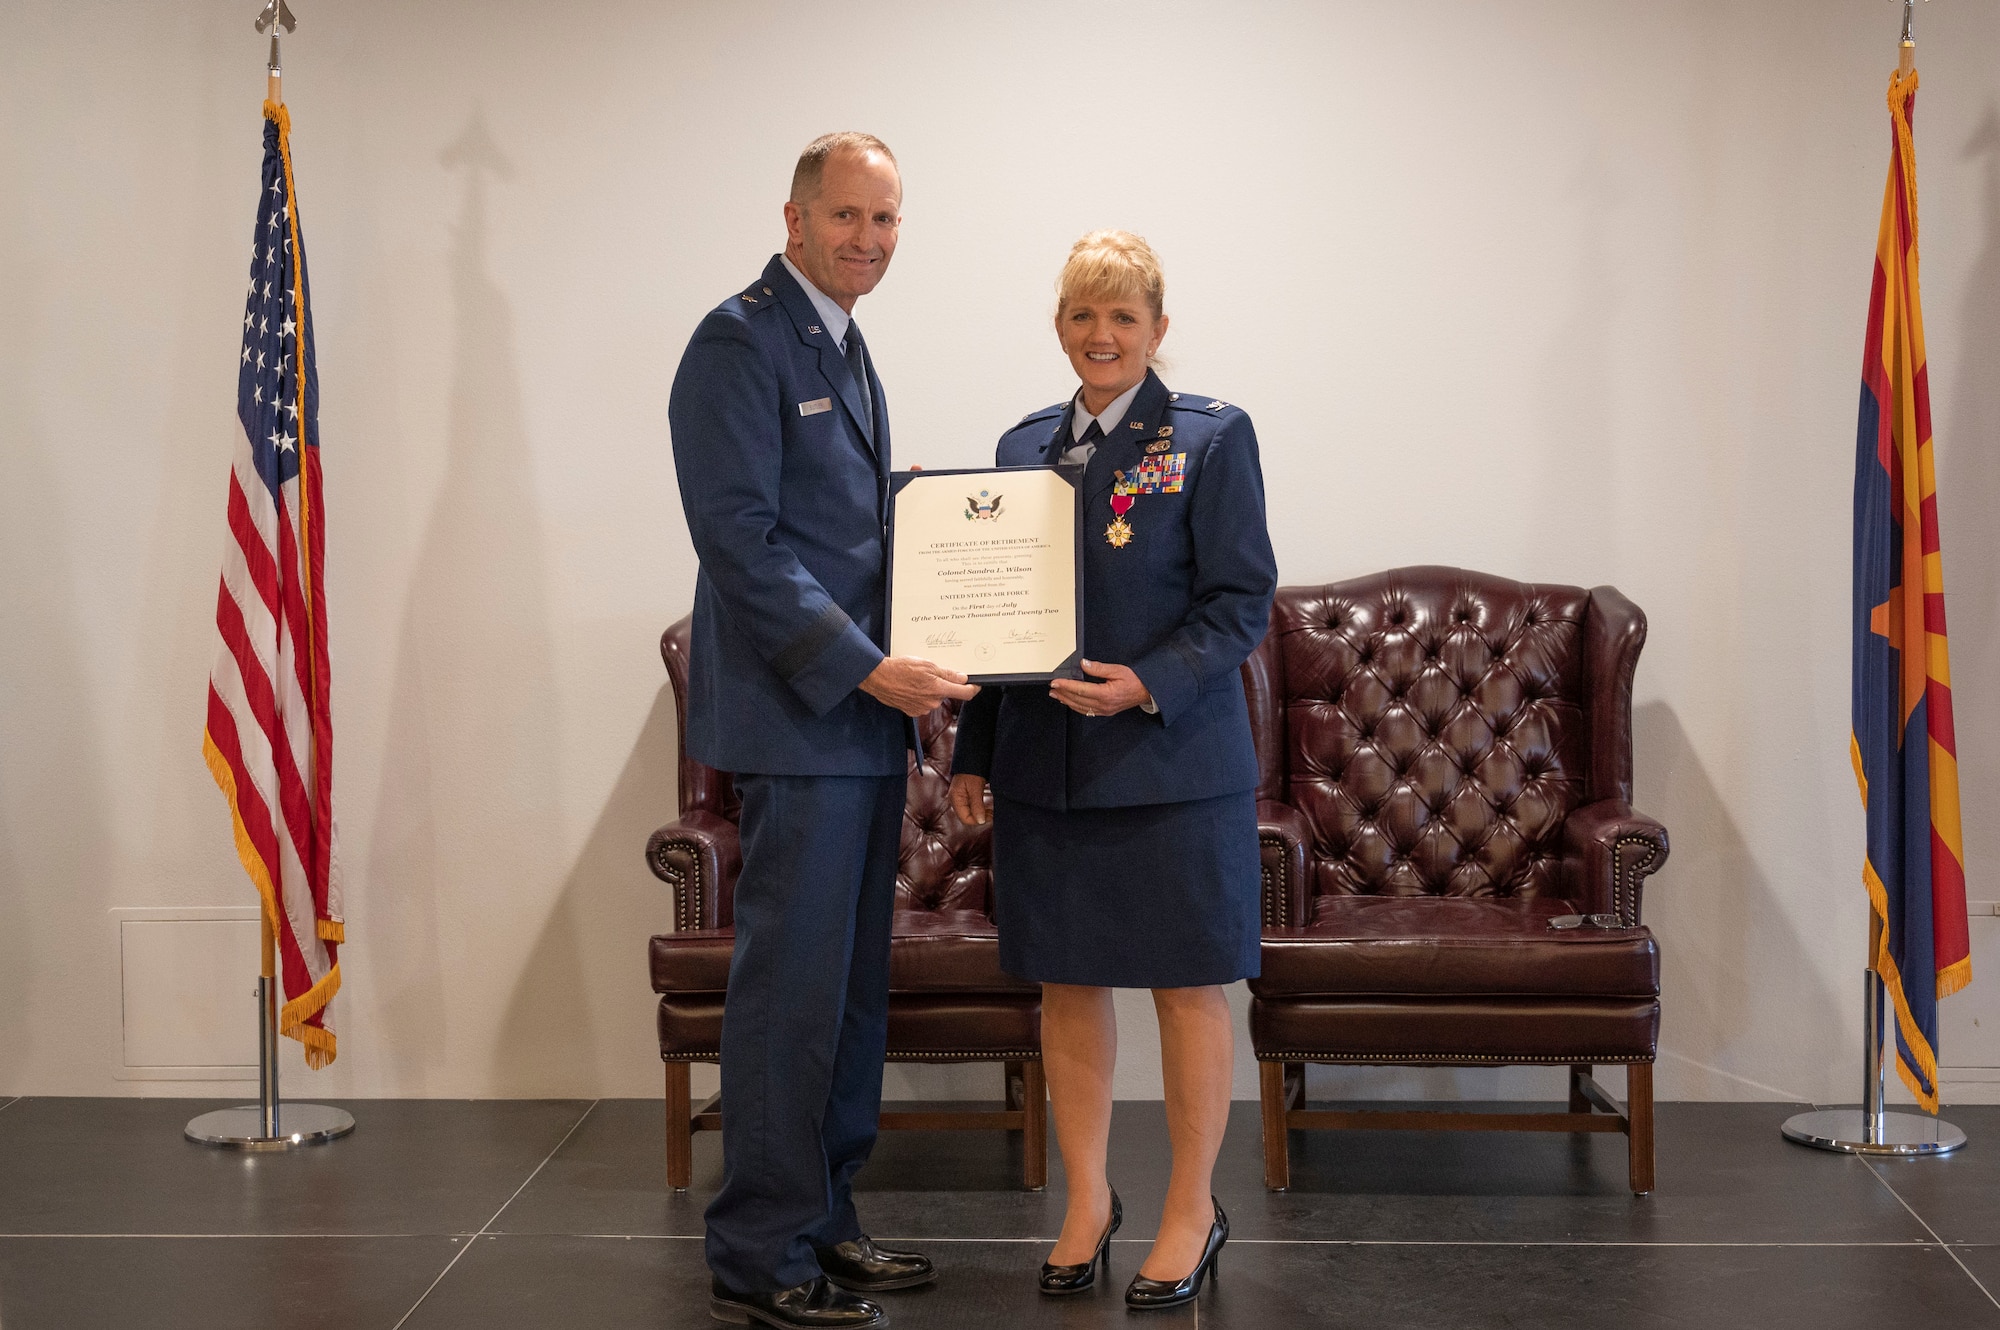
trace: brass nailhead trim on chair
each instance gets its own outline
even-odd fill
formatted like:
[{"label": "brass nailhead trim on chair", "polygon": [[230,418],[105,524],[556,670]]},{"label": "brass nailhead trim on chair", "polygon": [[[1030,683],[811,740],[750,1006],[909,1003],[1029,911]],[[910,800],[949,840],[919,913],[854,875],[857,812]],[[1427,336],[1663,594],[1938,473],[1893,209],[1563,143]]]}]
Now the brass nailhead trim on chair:
[{"label": "brass nailhead trim on chair", "polygon": [[[1648,837],[1620,837],[1613,844],[1613,863],[1614,910],[1626,927],[1639,926],[1639,894],[1644,879],[1657,869],[1660,857],[1658,845]],[[1644,857],[1626,870],[1624,853],[1627,847],[1639,847],[1645,851]]]},{"label": "brass nailhead trim on chair", "polygon": [[1275,872],[1266,867],[1264,877],[1272,889],[1266,896],[1264,924],[1271,927],[1280,927],[1289,914],[1288,905],[1290,888],[1288,868],[1289,857],[1284,854],[1285,840],[1280,834],[1260,835],[1260,846],[1270,846],[1280,851],[1280,870]]},{"label": "brass nailhead trim on chair", "polygon": [[[671,886],[674,894],[676,931],[686,931],[703,928],[700,918],[701,883],[700,879],[702,858],[698,844],[690,839],[669,838],[655,845],[654,872]],[[676,848],[687,850],[692,872],[686,876],[668,862],[667,851]],[[691,898],[695,907],[690,909]]]}]

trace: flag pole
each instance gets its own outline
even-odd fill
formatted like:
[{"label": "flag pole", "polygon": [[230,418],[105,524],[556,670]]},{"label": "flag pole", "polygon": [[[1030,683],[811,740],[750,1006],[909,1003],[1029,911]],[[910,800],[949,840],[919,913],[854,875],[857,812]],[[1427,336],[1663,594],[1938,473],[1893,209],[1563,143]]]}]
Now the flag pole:
[{"label": "flag pole", "polygon": [[[1963,1131],[1938,1117],[1922,1113],[1888,1112],[1885,1105],[1884,1067],[1887,1039],[1884,980],[1874,966],[1883,942],[1883,920],[1870,903],[1868,961],[1864,971],[1862,1094],[1859,1108],[1820,1110],[1794,1115],[1782,1125],[1782,1135],[1793,1142],[1829,1151],[1876,1156],[1927,1156],[1951,1153],[1967,1143]],[[1906,77],[1914,70],[1913,0],[1903,0],[1902,26],[1899,41],[1898,77]]]},{"label": "flag pole", "polygon": [[[353,1132],[356,1121],[344,1109],[316,1104],[281,1104],[279,1084],[281,1016],[281,993],[273,902],[265,900],[260,909],[260,960],[256,994],[258,1009],[259,1103],[211,1111],[193,1118],[184,1129],[186,1138],[198,1143],[259,1152],[281,1151],[328,1142]],[[269,0],[254,24],[258,33],[270,32],[266,102],[283,106],[279,32],[295,32],[296,21],[284,0]]]}]

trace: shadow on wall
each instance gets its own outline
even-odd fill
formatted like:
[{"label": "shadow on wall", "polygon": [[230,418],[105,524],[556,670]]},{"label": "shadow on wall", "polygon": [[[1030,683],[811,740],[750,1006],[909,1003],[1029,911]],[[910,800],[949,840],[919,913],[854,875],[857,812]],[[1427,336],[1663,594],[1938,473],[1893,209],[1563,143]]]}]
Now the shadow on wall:
[{"label": "shadow on wall", "polygon": [[[91,696],[73,597],[76,586],[66,554],[68,540],[91,523],[71,523],[55,474],[44,464],[39,442],[18,417],[8,432],[14,443],[0,452],[0,563],[8,572],[0,591],[0,740],[13,781],[0,782],[0,1098],[28,1091],[35,1082],[69,1071],[76,1052],[50,1047],[50,1058],[36,1059],[37,1030],[111,1035],[110,1048],[94,1047],[84,1055],[98,1064],[117,1061],[118,990],[109,993],[108,1024],[98,1020],[105,997],[83,997],[83,1018],[59,1016],[34,1000],[38,994],[57,995],[65,1006],[117,979],[117,963],[59,983],[43,972],[53,954],[37,948],[38,913],[49,922],[84,916],[74,908],[79,899],[99,909],[106,907],[115,839],[107,828],[108,800],[94,714],[102,708]],[[22,386],[4,395],[23,414],[35,397]],[[8,363],[26,368],[25,356],[9,356]],[[199,761],[192,732],[187,752]]]},{"label": "shadow on wall", "polygon": [[457,336],[450,369],[445,473],[412,575],[393,687],[385,763],[369,871],[368,945],[375,962],[382,1028],[397,1033],[388,1057],[390,1082],[421,1096],[439,1068],[454,1067],[458,1078],[516,1093],[586,1083],[590,1012],[584,998],[585,964],[580,953],[541,957],[533,972],[536,992],[511,999],[535,1007],[538,1020],[490,1046],[501,1068],[493,1077],[463,1062],[486,1054],[480,1011],[496,1003],[482,988],[455,997],[444,992],[445,975],[501,976],[521,950],[522,920],[535,914],[560,872],[558,705],[542,546],[521,397],[513,315],[505,294],[488,272],[488,189],[511,170],[477,110],[460,136],[440,154],[442,166],[463,176],[460,216],[448,261]]},{"label": "shadow on wall", "polygon": [[[609,797],[573,865],[523,967],[502,1021],[501,1049],[565,1047],[564,1067],[575,1067],[576,1080],[547,1087],[545,1093],[659,1094],[660,1065],[645,952],[648,936],[673,929],[670,890],[646,869],[644,852],[649,834],[675,817],[677,769],[675,706],[671,686],[663,682]],[[594,994],[601,1007],[596,1020],[577,1020],[573,1010],[585,988],[577,958],[593,957]]]},{"label": "shadow on wall", "polygon": [[[1858,982],[1852,1000],[1820,983],[1810,950],[1793,928],[1735,820],[1728,802],[1709,775],[1671,706],[1655,701],[1634,708],[1635,805],[1668,825],[1672,850],[1667,866],[1647,884],[1644,917],[1660,941],[1663,986],[1659,1097],[1666,1099],[1814,1099],[1824,1096],[1821,1085],[1773,1084],[1773,1066],[1836,1067],[1842,1086],[1858,1077]],[[1813,892],[1861,891],[1857,881],[1806,884]],[[1864,941],[1857,932],[1854,971],[1859,975]]]},{"label": "shadow on wall", "polygon": [[[1571,266],[1574,288],[1567,312],[1548,342],[1541,369],[1538,418],[1545,432],[1540,441],[1545,494],[1615,495],[1618,463],[1615,414],[1611,400],[1616,377],[1612,353],[1626,296],[1610,239],[1626,192],[1616,156],[1600,141],[1593,143],[1569,181],[1569,213],[1575,238]],[[1566,528],[1559,546],[1596,563],[1582,566],[1585,577],[1594,579],[1616,555],[1623,524],[1615,520],[1615,505],[1605,502],[1558,503],[1540,516]]]},{"label": "shadow on wall", "polygon": [[[75,598],[79,585],[68,554],[70,542],[91,529],[92,518],[70,512],[51,456],[67,444],[55,419],[36,410],[48,395],[36,382],[35,330],[50,327],[49,301],[55,297],[28,258],[37,251],[24,233],[22,205],[0,202],[0,290],[9,291],[11,312],[0,324],[0,525],[0,691],[0,924],[0,1096],[22,1092],[56,1068],[48,1057],[36,1060],[36,1030],[78,1029],[75,1011],[66,1019],[33,1002],[37,992],[66,995],[57,1000],[73,1005],[79,987],[97,988],[102,971],[57,985],[40,973],[54,953],[38,948],[37,909],[50,920],[80,917],[68,908],[80,895],[103,907],[115,845],[107,826],[109,798],[95,716],[103,709],[91,695]],[[95,1028],[96,999],[87,999],[86,1028]],[[118,1029],[114,992],[110,1033]],[[188,757],[199,761],[190,731]]]},{"label": "shadow on wall", "polygon": [[2000,541],[1991,516],[2000,509],[2000,381],[1990,369],[2000,346],[2000,109],[1990,102],[1961,156],[1981,170],[1984,231],[1981,250],[1965,282],[1966,299],[1958,314],[1958,372],[1945,431],[1937,442],[1941,492],[1949,513],[1942,533],[1954,679],[1967,683],[1953,692],[1971,898],[1988,900],[2000,894],[1987,872],[2000,857],[2000,838],[1979,811],[2000,787],[2000,699],[1979,683],[2000,671]]}]

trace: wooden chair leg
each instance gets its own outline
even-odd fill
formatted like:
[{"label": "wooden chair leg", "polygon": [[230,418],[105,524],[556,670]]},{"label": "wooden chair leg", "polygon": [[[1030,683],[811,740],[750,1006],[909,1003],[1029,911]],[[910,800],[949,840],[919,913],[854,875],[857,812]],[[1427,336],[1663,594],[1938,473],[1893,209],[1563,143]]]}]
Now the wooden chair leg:
[{"label": "wooden chair leg", "polygon": [[1572,1065],[1569,1069],[1569,1088],[1568,1103],[1569,1111],[1573,1113],[1589,1113],[1592,1107],[1591,1102],[1584,1094],[1580,1082],[1581,1078],[1590,1076],[1594,1069],[1589,1065]]},{"label": "wooden chair leg", "polygon": [[1286,1119],[1286,1065],[1278,1062],[1259,1062],[1260,1093],[1265,1164],[1265,1184],[1270,1191],[1284,1191],[1289,1187],[1288,1137]]},{"label": "wooden chair leg", "polygon": [[1026,1190],[1037,1191],[1045,1189],[1047,1177],[1047,1095],[1043,1064],[1039,1059],[1020,1063],[1024,1119],[1023,1138],[1023,1185]]},{"label": "wooden chair leg", "polygon": [[1629,1121],[1630,1187],[1635,1194],[1646,1195],[1655,1189],[1653,1069],[1652,1063],[1633,1063],[1628,1066],[1627,1110]]},{"label": "wooden chair leg", "polygon": [[690,1185],[692,1168],[691,1129],[691,1070],[689,1062],[671,1061],[665,1064],[665,1124],[668,1186],[673,1189],[685,1191]]}]

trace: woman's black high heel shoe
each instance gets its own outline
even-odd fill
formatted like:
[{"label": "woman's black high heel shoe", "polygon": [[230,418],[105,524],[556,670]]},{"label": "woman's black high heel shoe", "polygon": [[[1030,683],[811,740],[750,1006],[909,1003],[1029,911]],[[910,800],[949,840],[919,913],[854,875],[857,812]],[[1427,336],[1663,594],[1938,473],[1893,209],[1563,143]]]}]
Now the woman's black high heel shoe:
[{"label": "woman's black high heel shoe", "polygon": [[1111,1193],[1111,1218],[1093,1256],[1085,1263],[1064,1265],[1044,1263],[1041,1267],[1039,1284],[1041,1293],[1051,1295],[1064,1295],[1082,1292],[1094,1286],[1097,1265],[1102,1262],[1108,1277],[1109,1263],[1109,1242],[1122,1224],[1122,1204],[1114,1188]]},{"label": "woman's black high heel shoe", "polygon": [[1148,1310],[1175,1307],[1193,1301],[1199,1294],[1205,1277],[1213,1273],[1221,1249],[1228,1237],[1228,1220],[1221,1206],[1211,1197],[1215,1216],[1203,1253],[1192,1271],[1182,1279],[1172,1282],[1156,1280],[1136,1274],[1126,1292],[1125,1301],[1130,1310]]}]

